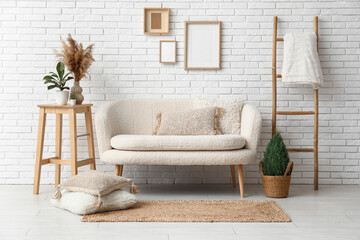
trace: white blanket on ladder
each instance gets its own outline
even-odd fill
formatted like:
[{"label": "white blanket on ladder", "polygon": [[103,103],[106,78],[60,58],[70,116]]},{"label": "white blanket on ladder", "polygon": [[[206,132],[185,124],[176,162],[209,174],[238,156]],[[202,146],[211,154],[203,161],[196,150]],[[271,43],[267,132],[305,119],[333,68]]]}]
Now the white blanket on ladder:
[{"label": "white blanket on ladder", "polygon": [[282,72],[282,82],[286,84],[311,84],[315,88],[317,88],[323,84],[323,77],[319,58],[317,50],[317,42],[316,35],[313,31],[300,34],[294,34],[290,33],[285,35],[284,40],[284,56]]}]

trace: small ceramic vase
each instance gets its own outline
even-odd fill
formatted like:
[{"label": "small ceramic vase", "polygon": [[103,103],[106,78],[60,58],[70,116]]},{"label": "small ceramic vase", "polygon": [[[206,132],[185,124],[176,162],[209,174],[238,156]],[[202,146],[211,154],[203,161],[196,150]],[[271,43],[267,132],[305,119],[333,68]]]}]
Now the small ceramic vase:
[{"label": "small ceramic vase", "polygon": [[76,94],[76,104],[82,104],[82,103],[84,100],[84,96],[81,94],[83,90],[82,89],[79,84],[79,82],[74,82],[74,84],[72,88],[71,87],[71,92]]}]

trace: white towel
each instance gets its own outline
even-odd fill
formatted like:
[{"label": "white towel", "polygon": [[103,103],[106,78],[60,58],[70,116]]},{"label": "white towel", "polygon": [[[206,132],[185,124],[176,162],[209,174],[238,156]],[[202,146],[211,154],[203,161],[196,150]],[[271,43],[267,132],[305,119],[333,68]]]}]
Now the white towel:
[{"label": "white towel", "polygon": [[317,50],[317,44],[316,35],[313,31],[300,34],[286,34],[284,38],[284,56],[282,72],[282,79],[283,83],[288,84],[311,84],[315,88],[317,88],[323,84],[323,77],[319,58]]}]

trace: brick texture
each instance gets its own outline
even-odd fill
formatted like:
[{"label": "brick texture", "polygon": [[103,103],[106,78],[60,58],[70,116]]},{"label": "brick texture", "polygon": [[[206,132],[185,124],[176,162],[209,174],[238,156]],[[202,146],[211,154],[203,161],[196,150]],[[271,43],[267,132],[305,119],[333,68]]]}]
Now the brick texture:
[{"label": "brick texture", "polygon": [[[360,71],[360,30],[359,1],[314,0],[310,1],[273,0],[243,1],[219,0],[207,1],[203,0],[135,1],[116,0],[112,1],[29,1],[2,0],[0,6],[0,184],[32,184],[36,143],[38,111],[36,104],[54,101],[54,92],[48,92],[41,79],[48,72],[53,70],[56,64],[52,48],[60,48],[60,39],[71,33],[75,39],[86,44],[95,43],[94,57],[96,61],[91,68],[91,78],[81,81],[86,101],[95,104],[94,110],[103,103],[120,98],[191,98],[202,96],[225,98],[236,96],[252,103],[261,109],[263,120],[263,128],[258,155],[259,161],[271,136],[271,64],[273,15],[279,15],[279,37],[290,31],[296,32],[313,31],[313,15],[319,15],[320,57],[326,84],[319,91],[320,106],[319,129],[319,142],[320,184],[359,184],[360,134]],[[187,71],[183,70],[184,48],[184,23],[188,20],[222,20],[222,71]],[[230,167],[194,166],[125,166],[124,175],[133,178],[138,183],[230,183]],[[288,146],[312,146],[313,117],[295,116],[280,116],[278,125]],[[312,88],[304,86],[284,87],[279,83],[279,108],[285,110],[310,110],[313,105]],[[170,33],[166,35],[143,35],[143,7],[170,7]],[[291,153],[291,158],[295,163],[293,183],[312,184],[313,157],[311,153]],[[159,64],[159,40],[178,40],[178,62],[174,64]],[[44,157],[52,156],[54,151],[54,116],[49,115],[47,123]],[[245,166],[246,183],[261,183],[257,164]],[[54,183],[54,166],[43,166],[41,183]],[[64,119],[64,159],[69,157],[68,123]],[[85,139],[79,139],[79,158],[87,158]],[[97,162],[100,170],[113,172],[114,167]],[[80,133],[85,132],[84,119],[80,116],[78,123]],[[70,168],[63,167],[63,178],[70,177]],[[279,72],[281,68],[282,43],[279,43]]]}]

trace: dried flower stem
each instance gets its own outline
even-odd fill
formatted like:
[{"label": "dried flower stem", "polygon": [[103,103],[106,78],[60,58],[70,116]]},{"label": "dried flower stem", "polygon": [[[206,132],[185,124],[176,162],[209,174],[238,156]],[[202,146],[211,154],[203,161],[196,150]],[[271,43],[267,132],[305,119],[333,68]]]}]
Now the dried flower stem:
[{"label": "dried flower stem", "polygon": [[61,53],[55,50],[56,57],[57,57],[59,61],[63,62],[70,72],[74,73],[74,78],[75,82],[78,82],[89,74],[89,69],[93,61],[95,61],[92,55],[92,52],[94,44],[90,45],[84,49],[82,43],[78,44],[69,34],[67,38],[68,44],[63,40],[61,41],[62,45]]}]

